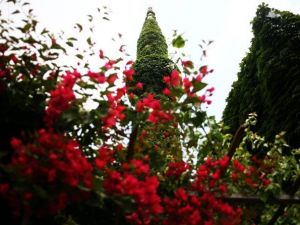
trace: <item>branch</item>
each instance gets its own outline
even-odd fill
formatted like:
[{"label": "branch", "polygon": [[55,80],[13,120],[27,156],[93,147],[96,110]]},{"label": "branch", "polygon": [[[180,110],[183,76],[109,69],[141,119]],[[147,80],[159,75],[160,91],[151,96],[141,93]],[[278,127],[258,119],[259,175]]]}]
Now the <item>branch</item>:
[{"label": "branch", "polygon": [[244,126],[240,126],[236,132],[233,138],[229,149],[227,155],[229,158],[228,164],[227,165],[221,172],[221,176],[225,174],[228,166],[229,166],[229,162],[230,162],[235,152],[237,147],[239,146],[242,141],[244,136],[245,136]]},{"label": "branch", "polygon": [[133,158],[134,154],[134,148],[138,132],[138,126],[139,128],[138,124],[135,126],[134,126],[129,138],[129,142],[127,150],[127,161],[129,161]]},{"label": "branch", "polygon": [[236,132],[231,143],[229,150],[227,154],[228,158],[229,156],[230,161],[233,156],[235,152],[237,147],[239,146],[242,141],[244,136],[245,136],[244,126],[240,126]]}]

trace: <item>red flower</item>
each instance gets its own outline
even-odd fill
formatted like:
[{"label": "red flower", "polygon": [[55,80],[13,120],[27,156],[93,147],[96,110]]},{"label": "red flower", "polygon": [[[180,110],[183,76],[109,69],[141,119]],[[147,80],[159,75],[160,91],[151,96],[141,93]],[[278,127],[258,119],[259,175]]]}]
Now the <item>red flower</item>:
[{"label": "red flower", "polygon": [[238,179],[238,174],[233,172],[231,174],[231,178],[233,182],[236,182]]},{"label": "red flower", "polygon": [[229,159],[230,160],[228,156],[224,156],[223,158],[219,160],[219,165],[220,163],[221,168],[223,168],[223,169],[227,167],[229,163]]},{"label": "red flower", "polygon": [[137,89],[142,90],[143,88],[143,83],[139,82],[138,82],[136,86]]},{"label": "red flower", "polygon": [[206,96],[204,95],[200,96],[199,97],[199,101],[202,103],[206,102]]},{"label": "red flower", "polygon": [[167,83],[165,84],[170,85],[170,80],[171,82],[170,76],[164,76],[163,79],[164,83]]},{"label": "red flower", "polygon": [[190,89],[189,88],[193,85],[192,84],[188,78],[184,78],[183,80],[183,84],[186,91]]},{"label": "red flower", "polygon": [[175,193],[175,197],[181,200],[182,201],[186,201],[188,200],[188,196],[186,192],[183,188],[182,189],[181,187],[177,189]]},{"label": "red flower", "polygon": [[158,119],[156,115],[154,114],[156,113],[151,112],[149,115],[147,120],[152,123],[154,123],[154,124],[158,122]]},{"label": "red flower", "polygon": [[178,162],[170,162],[168,165],[168,169],[166,173],[167,176],[173,176],[178,178],[179,177],[185,172],[190,169],[190,165],[184,162],[185,161],[182,161]]},{"label": "red flower", "polygon": [[136,111],[138,112],[142,112],[144,107],[144,106],[143,102],[139,100],[138,102],[137,100],[136,107]]},{"label": "red flower", "polygon": [[127,80],[128,81],[132,81],[133,80],[133,76],[135,72],[133,69],[134,68],[129,68],[131,69],[125,70],[124,69],[123,73],[125,76]]},{"label": "red flower", "polygon": [[131,60],[127,62],[126,65],[130,65],[133,64],[133,61]]},{"label": "red flower", "polygon": [[233,163],[234,168],[238,170],[240,172],[244,172],[245,170],[245,166],[241,164],[238,160],[234,160]]},{"label": "red flower", "polygon": [[53,37],[52,36],[51,41],[52,46],[57,44],[56,39]]},{"label": "red flower", "polygon": [[105,146],[102,146],[98,151],[99,154],[95,160],[95,164],[98,169],[102,169],[108,164],[106,163],[111,163],[114,159],[113,157],[114,151],[113,151],[109,149]]},{"label": "red flower", "polygon": [[202,75],[200,74],[196,76],[195,81],[197,82],[201,82],[202,80]]},{"label": "red flower", "polygon": [[212,179],[217,180],[220,178],[220,170],[216,170],[212,175]]},{"label": "red flower", "polygon": [[135,96],[134,93],[129,93],[128,96],[130,99],[134,99]]},{"label": "red flower", "polygon": [[175,87],[179,86],[181,82],[181,78],[178,71],[177,70],[173,70],[171,74],[171,84],[174,88]]},{"label": "red flower", "polygon": [[101,84],[105,82],[106,81],[106,77],[105,77],[104,73],[97,73],[89,71],[88,70],[88,75],[91,79],[96,81],[97,82]]},{"label": "red flower", "polygon": [[0,52],[3,53],[8,49],[8,46],[5,44],[0,44]]},{"label": "red flower", "polygon": [[18,61],[18,57],[17,59],[16,55],[11,55],[10,61],[11,60],[16,64]]},{"label": "red flower", "polygon": [[208,170],[206,166],[204,165],[200,165],[197,171],[197,174],[200,179],[204,179],[208,177]]},{"label": "red flower", "polygon": [[118,78],[117,74],[113,74],[111,75],[107,78],[107,82],[112,85],[114,84],[114,83],[117,79]]},{"label": "red flower", "polygon": [[216,89],[213,87],[209,88],[205,91],[212,92]]},{"label": "red flower", "polygon": [[167,88],[166,87],[163,91],[163,94],[167,96],[170,96],[171,95],[171,91]]},{"label": "red flower", "polygon": [[208,70],[207,66],[204,66],[200,67],[200,72],[202,75],[206,75],[208,72],[207,68]]},{"label": "red flower", "polygon": [[181,62],[184,67],[191,68],[192,69],[194,67],[193,62],[188,60],[189,61],[184,61],[182,60]]},{"label": "red flower", "polygon": [[104,57],[104,55],[103,50],[99,50],[99,56],[102,60]]},{"label": "red flower", "polygon": [[112,69],[114,64],[116,64],[116,61],[114,60],[109,60],[104,66],[105,69],[107,70]]}]

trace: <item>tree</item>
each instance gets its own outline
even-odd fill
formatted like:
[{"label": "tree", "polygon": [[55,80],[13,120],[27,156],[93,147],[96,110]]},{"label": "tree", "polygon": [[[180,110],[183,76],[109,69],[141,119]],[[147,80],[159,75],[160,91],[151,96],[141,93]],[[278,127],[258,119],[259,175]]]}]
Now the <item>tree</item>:
[{"label": "tree", "polygon": [[[163,96],[163,91],[167,86],[163,79],[164,76],[170,75],[175,66],[175,64],[168,57],[168,46],[159,26],[156,20],[155,14],[151,7],[148,10],[137,44],[137,58],[134,67],[135,73],[132,80],[128,85],[141,85],[143,88],[135,88],[135,93],[139,96],[147,95],[149,93],[154,93]],[[168,157],[172,157],[176,160],[182,160],[182,154],[181,145],[178,137],[180,134],[176,124],[176,123],[170,125],[169,129],[158,127],[146,126],[143,124],[135,124],[132,134],[132,139],[136,133],[147,132],[149,133],[148,137],[143,140],[148,143],[149,146],[143,150],[146,152],[150,149],[157,147],[157,140],[162,138],[164,141],[164,151],[167,151],[169,155]],[[154,156],[153,160],[161,159],[161,164],[165,163],[160,157]],[[134,146],[135,150],[140,147]]]},{"label": "tree", "polygon": [[151,8],[149,8],[146,17],[142,30],[138,39],[137,48],[137,59],[134,65],[135,73],[134,80],[135,84],[140,82],[144,85],[143,92],[151,92],[155,93],[160,94],[166,86],[163,82],[163,76],[171,74],[171,72],[175,67],[174,63],[168,57],[168,46],[163,35],[159,26],[156,20],[155,14]]},{"label": "tree", "polygon": [[270,8],[264,4],[258,7],[256,16],[253,21],[253,29],[254,37],[248,54],[243,60],[241,64],[241,69],[238,75],[238,80],[234,83],[231,91],[227,99],[227,104],[223,116],[225,123],[231,127],[233,133],[245,119],[249,113],[254,112],[258,113],[258,123],[256,128],[259,133],[265,135],[268,140],[272,138],[278,133],[282,131],[286,131],[286,139],[292,147],[299,147],[300,126],[298,122],[299,112],[298,108],[300,99],[299,90],[300,81],[299,79],[300,51],[297,42],[299,42],[300,22],[300,16],[287,12],[282,12]]}]

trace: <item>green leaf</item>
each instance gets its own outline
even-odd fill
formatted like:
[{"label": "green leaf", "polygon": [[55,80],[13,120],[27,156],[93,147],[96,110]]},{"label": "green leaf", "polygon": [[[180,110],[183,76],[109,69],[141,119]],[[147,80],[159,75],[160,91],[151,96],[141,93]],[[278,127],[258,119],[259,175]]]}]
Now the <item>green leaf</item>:
[{"label": "green leaf", "polygon": [[50,32],[45,28],[44,28],[41,33],[41,35],[48,33]]},{"label": "green leaf", "polygon": [[81,24],[77,23],[76,22],[76,26],[79,28],[79,32],[81,32],[83,28]]},{"label": "green leaf", "polygon": [[92,43],[90,36],[89,38],[86,39],[88,40],[86,40],[89,45],[90,45],[91,47]]},{"label": "green leaf", "polygon": [[67,45],[71,47],[73,47],[74,46],[72,42],[69,41],[65,43],[67,44]]},{"label": "green leaf", "polygon": [[93,16],[92,15],[88,15],[89,20],[88,18],[88,20],[91,22],[93,20]]},{"label": "green leaf", "polygon": [[94,100],[99,103],[99,106],[98,106],[96,111],[98,115],[98,116],[103,117],[107,115],[108,111],[109,103],[107,101],[103,100]]},{"label": "green leaf", "polygon": [[66,49],[64,48],[60,45],[56,43],[57,44],[52,45],[53,50],[54,49],[58,49],[61,50],[65,53],[66,53]]},{"label": "green leaf", "polygon": [[31,27],[31,25],[32,24],[28,23],[23,27],[23,32],[25,32],[25,33],[29,31]]},{"label": "green leaf", "polygon": [[102,17],[102,19],[109,21],[110,21],[110,19],[106,17]]},{"label": "green leaf", "polygon": [[178,48],[183,48],[185,45],[185,41],[180,34],[179,36],[178,36],[174,39],[173,39],[172,43],[173,47]]},{"label": "green leaf", "polygon": [[71,37],[66,40],[70,41],[77,41],[77,39],[73,37]]},{"label": "green leaf", "polygon": [[79,54],[76,54],[76,57],[80,59],[83,59],[83,55]]},{"label": "green leaf", "polygon": [[19,10],[15,10],[12,14],[17,14],[21,12]]},{"label": "green leaf", "polygon": [[195,93],[201,90],[207,86],[207,84],[206,83],[194,82],[193,85],[194,89],[193,87],[193,92]]},{"label": "green leaf", "polygon": [[202,111],[198,112],[197,112],[195,117],[192,118],[192,122],[194,126],[198,127],[203,124],[204,120],[205,122],[206,113]]}]

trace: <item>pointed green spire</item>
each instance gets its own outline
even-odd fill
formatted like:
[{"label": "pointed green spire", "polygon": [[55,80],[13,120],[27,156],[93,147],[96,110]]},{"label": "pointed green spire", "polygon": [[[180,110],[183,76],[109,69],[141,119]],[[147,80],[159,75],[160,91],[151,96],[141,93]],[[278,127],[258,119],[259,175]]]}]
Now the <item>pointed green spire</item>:
[{"label": "pointed green spire", "polygon": [[[137,44],[137,59],[134,65],[135,73],[133,82],[129,85],[135,86],[134,85],[139,82],[143,83],[143,90],[134,91],[139,97],[147,93],[151,92],[155,94],[161,94],[166,85],[163,83],[163,77],[170,74],[175,67],[175,64],[168,57],[168,46],[159,26],[156,20],[155,14],[151,8],[149,8]],[[141,124],[136,130],[136,132],[144,130],[147,131],[147,137],[143,138],[144,144],[140,150],[138,145],[135,146],[135,152],[139,152],[143,151],[150,155],[150,162],[156,165],[164,165],[167,161],[174,160],[178,161],[182,160],[181,144],[178,138],[180,134],[178,129],[174,128],[174,124],[158,124],[154,125],[150,124],[144,125]],[[159,148],[164,149],[164,152],[157,151],[153,151],[157,142],[161,143]]]},{"label": "pointed green spire", "polygon": [[168,58],[168,47],[164,36],[156,20],[156,16],[152,8],[149,8],[146,16],[144,24],[137,43],[137,58],[136,62],[134,66],[136,73],[134,77],[134,84],[140,82],[144,84],[143,91],[137,94],[142,94],[145,92],[152,92],[157,94],[161,93],[165,86],[163,82],[163,76],[170,74],[174,67],[174,63]]},{"label": "pointed green spire", "polygon": [[153,8],[149,8],[147,14],[143,27],[138,40],[137,47],[137,59],[148,56],[153,55],[162,55],[160,56],[168,57],[168,47],[166,43],[166,41],[156,20],[155,14],[152,9]]}]

